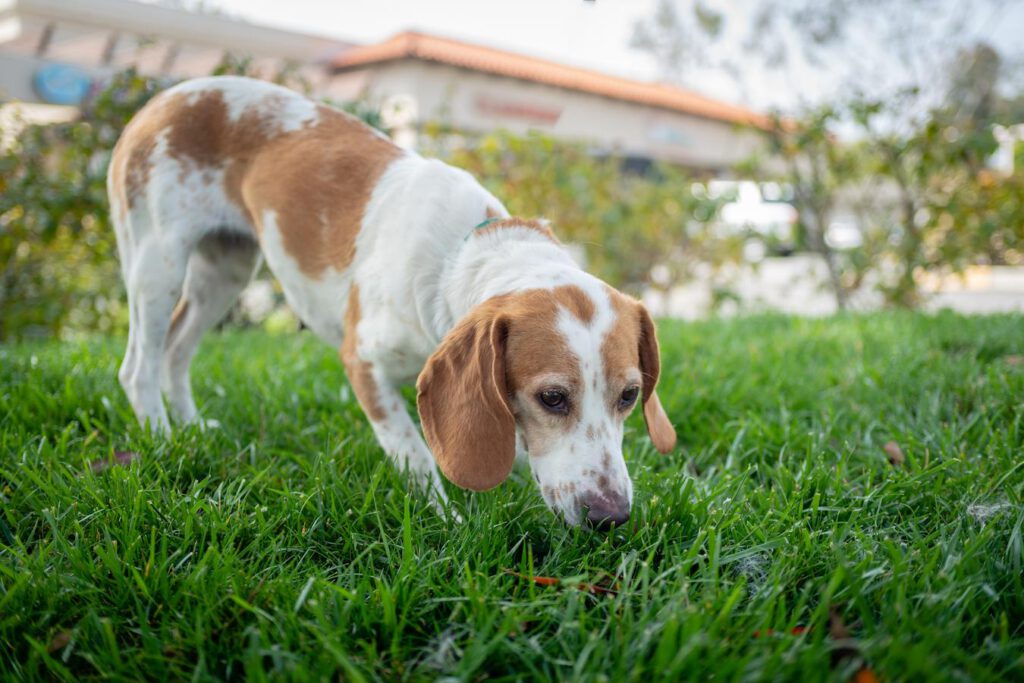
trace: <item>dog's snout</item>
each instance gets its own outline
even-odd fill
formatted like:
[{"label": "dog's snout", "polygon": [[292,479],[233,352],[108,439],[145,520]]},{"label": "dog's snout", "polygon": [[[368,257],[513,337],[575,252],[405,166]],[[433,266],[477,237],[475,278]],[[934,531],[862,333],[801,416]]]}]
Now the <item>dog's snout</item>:
[{"label": "dog's snout", "polygon": [[604,531],[610,530],[614,526],[621,526],[628,521],[630,514],[630,505],[626,497],[617,493],[603,493],[584,496],[581,502],[586,509],[586,517],[588,525],[593,528]]}]

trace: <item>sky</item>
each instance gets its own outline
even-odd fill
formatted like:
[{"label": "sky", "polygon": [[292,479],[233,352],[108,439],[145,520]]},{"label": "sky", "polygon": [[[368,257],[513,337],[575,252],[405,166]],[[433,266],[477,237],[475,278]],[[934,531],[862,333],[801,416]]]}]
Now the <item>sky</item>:
[{"label": "sky", "polygon": [[[400,31],[413,29],[523,53],[640,80],[654,80],[660,75],[651,57],[628,47],[636,21],[653,14],[657,0],[276,0],[208,0],[211,5],[235,17],[262,24],[364,43],[379,42]],[[752,0],[718,0],[706,3],[725,15],[725,34],[708,47],[709,63],[692,67],[686,75],[685,86],[719,99],[764,110],[774,108],[791,109],[803,102],[813,102],[833,96],[850,81],[863,82],[867,87],[902,77],[910,67],[895,55],[879,58],[869,65],[852,63],[848,56],[885,54],[878,42],[885,39],[877,24],[886,22],[884,15],[866,21],[853,32],[854,39],[864,42],[864,51],[848,50],[820,67],[797,57],[784,69],[771,69],[741,47],[752,18]],[[1024,33],[1024,0],[1006,0],[1001,12],[972,12],[973,32],[1007,51],[1020,50]],[[978,0],[933,0],[936,27],[948,13],[943,8],[970,7]],[[779,38],[795,56],[800,52],[796,36],[784,35]],[[719,66],[726,60],[735,66],[732,74]],[[678,0],[680,7],[692,7],[692,1]],[[889,0],[896,5],[904,0]]]}]

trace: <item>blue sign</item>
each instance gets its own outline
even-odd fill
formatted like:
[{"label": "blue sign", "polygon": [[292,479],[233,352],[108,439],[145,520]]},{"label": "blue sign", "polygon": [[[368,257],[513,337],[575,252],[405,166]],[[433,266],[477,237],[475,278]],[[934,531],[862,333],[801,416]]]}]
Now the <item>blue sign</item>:
[{"label": "blue sign", "polygon": [[76,67],[62,64],[49,64],[38,69],[34,74],[33,83],[35,90],[42,100],[47,103],[61,105],[79,105],[89,93],[92,83],[92,78],[88,73]]}]

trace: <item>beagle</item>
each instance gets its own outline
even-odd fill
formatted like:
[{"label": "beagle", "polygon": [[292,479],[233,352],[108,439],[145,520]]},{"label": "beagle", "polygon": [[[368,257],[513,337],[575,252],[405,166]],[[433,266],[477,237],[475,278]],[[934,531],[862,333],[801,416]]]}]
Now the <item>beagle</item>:
[{"label": "beagle", "polygon": [[[357,119],[278,86],[242,77],[215,77],[184,81],[157,96],[131,120],[113,151],[108,178],[108,191],[130,311],[130,333],[119,379],[140,422],[162,432],[170,426],[162,394],[177,422],[198,421],[189,381],[189,365],[202,334],[224,316],[263,258],[281,284],[288,303],[309,328],[338,350],[353,389],[385,453],[429,491],[437,508],[447,502],[435,464],[453,484],[479,492],[495,487],[508,476],[517,453],[526,456],[546,504],[569,523],[606,527],[628,520],[633,489],[622,454],[623,421],[639,400],[654,447],[665,453],[673,448],[676,434],[655,393],[660,364],[654,324],[644,306],[578,268],[544,222],[510,217],[504,206],[466,172],[401,149]],[[416,381],[418,407],[426,444],[405,407],[399,386]]]}]

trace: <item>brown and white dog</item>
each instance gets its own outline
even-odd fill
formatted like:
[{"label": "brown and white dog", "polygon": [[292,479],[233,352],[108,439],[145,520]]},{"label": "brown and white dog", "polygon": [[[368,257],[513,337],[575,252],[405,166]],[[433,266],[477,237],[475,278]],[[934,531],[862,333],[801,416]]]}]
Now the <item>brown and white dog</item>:
[{"label": "brown and white dog", "polygon": [[[221,318],[250,279],[262,256],[281,284],[289,304],[316,334],[339,350],[350,381],[382,447],[398,467],[408,469],[440,505],[445,496],[433,461],[455,485],[478,491],[494,488],[508,476],[517,453],[526,455],[545,502],[570,524],[617,525],[628,519],[633,489],[622,454],[623,422],[639,397],[651,440],[662,453],[673,449],[676,435],[655,394],[660,364],[654,324],[643,306],[578,268],[544,223],[515,218],[466,172],[400,149],[357,119],[280,87],[252,79],[223,77],[186,81],[156,96],[129,124],[113,152],[107,184],[130,310],[130,339],[118,377],[140,421],[160,431],[170,428],[161,389],[176,421],[197,421],[188,368],[201,335]],[[398,387],[416,379],[425,444],[406,409]]]}]

